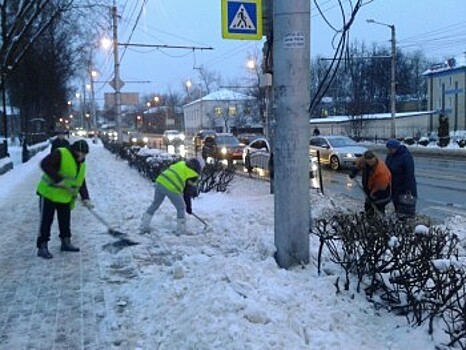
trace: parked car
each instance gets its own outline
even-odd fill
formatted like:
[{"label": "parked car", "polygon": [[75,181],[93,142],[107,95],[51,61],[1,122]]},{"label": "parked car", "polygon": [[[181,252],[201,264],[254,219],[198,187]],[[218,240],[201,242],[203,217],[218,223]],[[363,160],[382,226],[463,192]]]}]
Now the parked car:
[{"label": "parked car", "polygon": [[322,164],[328,164],[332,170],[336,170],[354,165],[357,158],[363,155],[364,152],[368,150],[366,147],[361,146],[350,138],[345,136],[318,136],[310,138],[310,155],[316,157],[317,157],[317,151],[320,151],[320,160]]},{"label": "parked car", "polygon": [[216,133],[218,134],[208,136],[204,139],[204,143],[202,147],[202,156],[205,161],[208,157],[218,160],[227,160],[232,162],[237,161],[242,159],[242,154],[244,146],[241,145],[237,137],[231,134],[227,133]]},{"label": "parked car", "polygon": [[244,134],[240,134],[237,136],[241,144],[245,145],[245,146],[249,144],[254,140],[260,137],[264,137],[261,135],[260,135],[252,133],[246,133]]},{"label": "parked car", "polygon": [[202,145],[203,147],[204,140],[207,136],[211,136],[216,134],[215,130],[207,129],[202,129],[204,130],[199,130],[195,135],[193,139],[193,144],[196,152],[201,149]]},{"label": "parked car", "polygon": [[128,132],[128,140],[129,144],[133,145],[137,145],[142,147],[147,146],[149,140],[147,136],[146,138],[142,133],[138,132]]},{"label": "parked car", "polygon": [[185,138],[185,134],[183,132],[176,130],[166,130],[163,135],[163,141],[166,146],[174,144],[179,144],[184,143]]},{"label": "parked car", "polygon": [[[243,150],[243,155],[242,157],[244,166],[248,171],[252,171],[254,169],[258,169],[268,171],[271,151],[270,150],[270,145],[267,139],[263,137],[259,137],[254,140],[247,145]],[[310,179],[317,175],[317,165],[313,157],[309,157],[309,169]]]}]

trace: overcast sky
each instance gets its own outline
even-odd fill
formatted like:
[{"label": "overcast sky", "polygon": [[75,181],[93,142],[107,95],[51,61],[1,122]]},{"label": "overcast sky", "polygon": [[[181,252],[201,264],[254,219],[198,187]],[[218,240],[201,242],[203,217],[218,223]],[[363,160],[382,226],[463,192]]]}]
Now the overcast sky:
[{"label": "overcast sky", "polygon": [[[227,85],[234,80],[238,83],[245,82],[248,73],[245,64],[249,55],[261,51],[263,41],[250,41],[226,40],[221,38],[221,19],[220,0],[146,0],[146,6],[131,39],[132,43],[178,45],[209,47],[214,49],[194,52],[190,50],[128,48],[123,54],[124,49],[120,47],[121,65],[121,78],[128,83],[123,87],[122,92],[138,91],[142,94],[150,94],[163,93],[169,90],[181,90],[183,82],[188,80],[199,81],[195,67],[204,66],[208,69],[220,73]],[[374,0],[359,11],[351,31],[351,41],[357,40],[369,44],[373,42],[389,45],[390,31],[388,27],[366,23],[366,19],[371,18],[377,21],[395,25],[396,29],[398,47],[404,50],[423,49],[428,57],[433,57],[441,60],[446,57],[459,55],[466,51],[466,0]],[[311,57],[318,55],[331,56],[333,52],[331,43],[333,32],[323,21],[312,0],[311,13]],[[117,4],[121,18],[119,30],[119,42],[128,42],[143,0],[119,0]],[[324,13],[335,27],[341,27],[341,17],[337,0],[317,0]],[[98,59],[97,68],[102,73],[100,80],[109,80],[113,75],[113,62],[112,55],[102,53]],[[101,98],[104,92],[113,92],[109,85],[97,83],[96,88],[96,97]],[[150,83],[130,83],[130,81],[150,81]],[[350,0],[341,0],[348,8]]]}]

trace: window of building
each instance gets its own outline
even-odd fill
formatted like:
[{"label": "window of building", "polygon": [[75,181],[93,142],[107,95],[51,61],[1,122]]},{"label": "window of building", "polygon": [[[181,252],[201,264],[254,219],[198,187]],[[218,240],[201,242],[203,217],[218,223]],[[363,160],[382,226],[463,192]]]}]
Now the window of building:
[{"label": "window of building", "polygon": [[233,116],[236,115],[236,107],[234,106],[229,106],[228,111],[229,116]]}]

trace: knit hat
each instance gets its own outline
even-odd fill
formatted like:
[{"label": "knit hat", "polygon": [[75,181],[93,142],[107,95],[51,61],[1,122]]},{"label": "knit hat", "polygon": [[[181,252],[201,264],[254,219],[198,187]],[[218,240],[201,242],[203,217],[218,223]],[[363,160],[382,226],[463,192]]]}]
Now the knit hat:
[{"label": "knit hat", "polygon": [[191,158],[186,161],[186,165],[193,170],[198,174],[200,174],[202,170],[203,166],[203,165],[199,159],[197,158]]},{"label": "knit hat", "polygon": [[397,149],[399,148],[401,144],[400,141],[399,141],[395,139],[391,139],[387,141],[386,146],[387,148],[392,149]]},{"label": "knit hat", "polygon": [[364,159],[368,160],[371,159],[376,158],[376,156],[374,152],[370,150],[367,150],[363,155]]},{"label": "knit hat", "polygon": [[76,140],[71,146],[71,150],[78,152],[85,153],[85,154],[89,153],[89,148],[88,143],[84,140]]}]

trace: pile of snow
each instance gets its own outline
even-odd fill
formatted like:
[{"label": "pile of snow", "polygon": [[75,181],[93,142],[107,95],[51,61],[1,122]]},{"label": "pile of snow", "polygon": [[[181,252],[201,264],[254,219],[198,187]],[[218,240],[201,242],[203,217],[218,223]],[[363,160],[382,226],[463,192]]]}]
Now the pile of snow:
[{"label": "pile of snow", "polygon": [[[349,290],[336,294],[335,280],[344,278],[342,270],[327,259],[324,251],[323,274],[318,276],[316,265],[319,241],[316,236],[310,236],[310,265],[283,270],[274,261],[274,197],[269,192],[269,183],[237,176],[226,193],[208,192],[193,201],[193,211],[211,224],[212,231],[205,231],[203,225],[192,216],[188,216],[189,235],[176,236],[174,232],[176,212],[167,199],[155,214],[152,222],[153,234],[141,236],[136,233],[141,215],[150,203],[153,195],[153,185],[122,161],[117,159],[100,145],[90,144],[91,150],[87,158],[88,168],[87,180],[90,194],[100,214],[116,227],[141,244],[113,254],[102,250],[95,258],[99,259],[101,286],[104,290],[106,310],[100,315],[107,326],[104,331],[110,343],[123,349],[377,349],[433,349],[447,339],[438,327],[433,337],[428,334],[427,326],[415,327],[408,325],[405,317],[395,315],[368,302],[364,294],[355,292],[356,283],[352,283]],[[25,181],[35,181],[39,178],[38,160],[45,155],[45,150],[29,162],[0,177],[0,200],[6,200],[15,194],[14,189]],[[314,189],[310,194],[312,217],[316,218],[342,208],[349,208],[355,205],[343,196],[317,194]],[[96,248],[109,239],[95,221],[82,220],[85,210],[79,207],[73,214],[74,234],[94,243]],[[455,218],[454,227],[465,231],[466,223],[463,218]],[[12,215],[12,222],[21,222],[24,218]],[[28,200],[23,206],[32,205]],[[50,324],[51,335],[54,325]]]}]

